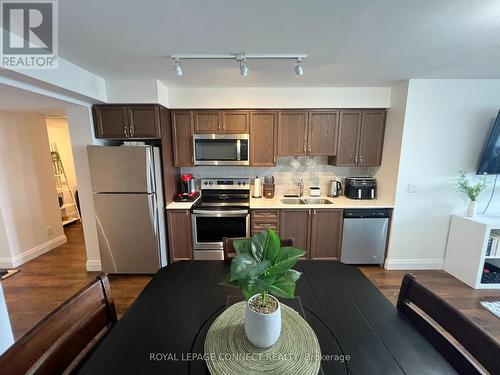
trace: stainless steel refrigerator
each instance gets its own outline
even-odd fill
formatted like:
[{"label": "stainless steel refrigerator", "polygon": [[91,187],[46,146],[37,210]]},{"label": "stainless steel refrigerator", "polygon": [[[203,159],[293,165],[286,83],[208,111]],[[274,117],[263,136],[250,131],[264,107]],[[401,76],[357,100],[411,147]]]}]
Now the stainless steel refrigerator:
[{"label": "stainless steel refrigerator", "polygon": [[103,272],[136,274],[145,273],[154,273],[161,267],[167,265],[167,253],[160,153],[159,148],[150,146],[88,146],[88,155],[102,268]]}]

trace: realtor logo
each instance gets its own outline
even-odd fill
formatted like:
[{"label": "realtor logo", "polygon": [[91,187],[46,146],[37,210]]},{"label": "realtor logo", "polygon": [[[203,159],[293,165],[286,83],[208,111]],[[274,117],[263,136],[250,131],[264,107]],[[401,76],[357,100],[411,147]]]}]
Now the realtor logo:
[{"label": "realtor logo", "polygon": [[57,19],[57,0],[32,0],[28,2],[12,0],[1,0],[1,8],[2,44],[0,66],[11,69],[57,69],[58,36]]}]

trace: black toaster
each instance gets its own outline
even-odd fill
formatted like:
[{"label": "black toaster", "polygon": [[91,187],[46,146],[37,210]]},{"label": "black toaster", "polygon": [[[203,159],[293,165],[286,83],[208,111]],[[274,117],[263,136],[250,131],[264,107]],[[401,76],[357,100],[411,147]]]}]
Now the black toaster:
[{"label": "black toaster", "polygon": [[354,199],[375,199],[377,195],[376,179],[369,177],[347,177],[345,180],[345,189],[344,194],[347,198]]}]

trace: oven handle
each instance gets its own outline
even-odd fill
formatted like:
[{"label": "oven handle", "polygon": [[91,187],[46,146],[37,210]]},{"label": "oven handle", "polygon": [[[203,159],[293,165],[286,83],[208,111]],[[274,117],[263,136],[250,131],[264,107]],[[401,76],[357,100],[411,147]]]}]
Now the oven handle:
[{"label": "oven handle", "polygon": [[197,210],[193,210],[193,215],[200,216],[206,216],[204,217],[213,216],[217,217],[234,216],[245,216],[249,215],[249,214],[248,210],[243,210],[223,211],[225,210],[217,211],[211,211]]}]

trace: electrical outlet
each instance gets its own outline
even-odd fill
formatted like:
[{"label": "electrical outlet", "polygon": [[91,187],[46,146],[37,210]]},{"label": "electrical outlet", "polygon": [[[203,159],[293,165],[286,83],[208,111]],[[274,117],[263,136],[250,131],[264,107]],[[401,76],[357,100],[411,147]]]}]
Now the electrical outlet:
[{"label": "electrical outlet", "polygon": [[416,184],[408,184],[407,189],[408,193],[417,193],[418,189],[418,188]]},{"label": "electrical outlet", "polygon": [[47,235],[50,236],[53,234],[52,226],[46,226]]}]

